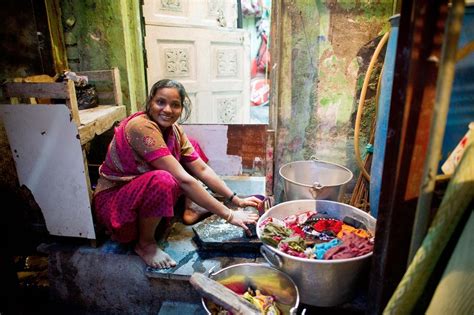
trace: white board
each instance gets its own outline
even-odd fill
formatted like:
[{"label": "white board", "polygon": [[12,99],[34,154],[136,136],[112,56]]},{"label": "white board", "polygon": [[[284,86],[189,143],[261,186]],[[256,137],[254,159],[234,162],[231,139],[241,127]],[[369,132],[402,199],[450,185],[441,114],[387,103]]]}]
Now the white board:
[{"label": "white board", "polygon": [[84,163],[77,127],[71,118],[69,109],[64,105],[2,105],[0,107],[0,115],[3,120],[17,170],[20,185],[24,185],[31,191],[43,214],[48,232],[53,235],[95,239],[92,215]]},{"label": "white board", "polygon": [[242,157],[233,155],[228,155],[227,152],[228,142],[227,135],[228,125],[182,125],[182,126],[188,137],[191,137],[198,141],[209,160],[208,165],[220,176],[237,176],[242,174]]}]

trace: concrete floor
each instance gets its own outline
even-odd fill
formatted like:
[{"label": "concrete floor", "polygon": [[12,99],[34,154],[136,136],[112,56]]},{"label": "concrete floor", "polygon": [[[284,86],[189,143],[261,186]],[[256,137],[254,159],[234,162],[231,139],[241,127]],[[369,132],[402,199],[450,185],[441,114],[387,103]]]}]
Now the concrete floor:
[{"label": "concrete floor", "polygon": [[[196,233],[192,230],[204,222],[189,227],[176,220],[171,226],[163,239],[159,242],[161,247],[177,261],[177,266],[168,270],[156,270],[147,266],[129,247],[107,240],[94,247],[82,243],[76,244],[67,240],[58,243],[41,245],[37,250],[48,254],[49,297],[53,306],[61,306],[60,310],[75,314],[151,314],[168,315],[207,314],[201,303],[201,297],[188,281],[193,272],[205,273],[211,270],[217,271],[228,266],[240,263],[267,263],[257,250],[248,250],[223,246],[221,250],[204,249],[198,245]],[[358,315],[364,313],[366,298],[364,294],[360,294],[352,303],[335,308],[319,308],[301,304],[297,314],[303,314],[303,309],[308,314],[351,314]],[[245,179],[235,177],[224,179],[232,189],[242,195],[259,193],[264,194],[264,178],[249,178]]]},{"label": "concrete floor", "polygon": [[[53,304],[64,305],[62,310],[75,310],[74,314],[157,314],[162,315],[207,314],[201,303],[201,297],[187,281],[194,272],[206,273],[211,270],[216,271],[231,265],[242,263],[266,263],[259,253],[254,252],[206,251],[200,250],[196,244],[192,226],[186,226],[178,222],[174,224],[168,238],[160,244],[178,263],[177,267],[167,270],[155,270],[146,266],[143,262],[131,249],[119,244],[109,241],[96,248],[85,246],[63,245],[49,245],[42,250],[49,252],[49,279],[50,297]],[[304,309],[307,314],[360,315],[364,314],[367,298],[363,291],[354,301],[337,307],[323,308],[300,304],[297,314],[303,314]]]},{"label": "concrete floor", "polygon": [[[205,273],[212,269],[216,271],[222,268],[239,263],[264,263],[264,260],[256,250],[248,251],[237,251],[233,247],[228,250],[203,250],[199,248],[193,228],[199,227],[200,222],[193,226],[186,226],[177,219],[168,230],[164,239],[159,242],[161,247],[177,262],[177,266],[167,270],[157,270],[149,267],[133,252],[131,248],[106,239],[96,248],[83,244],[77,245],[66,241],[59,243],[42,245],[39,249],[48,254],[48,269],[50,294],[53,302],[92,313],[155,314],[200,314],[204,312],[199,295],[187,281],[194,272]],[[265,177],[241,177],[235,176],[223,178],[228,186],[240,195],[265,194]],[[232,229],[241,230],[225,223],[227,232]]]},{"label": "concrete floor", "polygon": [[[49,245],[42,250],[49,253],[49,278],[50,294],[54,301],[91,312],[134,314],[154,313],[165,314],[173,314],[172,309],[176,303],[184,303],[194,309],[204,311],[200,304],[200,296],[188,282],[190,276],[195,272],[204,273],[212,268],[216,271],[220,269],[234,264],[251,262],[264,263],[263,259],[256,253],[234,252],[204,252],[199,250],[193,240],[194,234],[191,226],[186,226],[178,222],[174,224],[168,238],[160,244],[178,263],[177,267],[166,270],[156,270],[147,266],[130,248],[108,240],[101,247],[93,248],[88,246],[56,245]],[[194,311],[186,314],[199,314]]]}]

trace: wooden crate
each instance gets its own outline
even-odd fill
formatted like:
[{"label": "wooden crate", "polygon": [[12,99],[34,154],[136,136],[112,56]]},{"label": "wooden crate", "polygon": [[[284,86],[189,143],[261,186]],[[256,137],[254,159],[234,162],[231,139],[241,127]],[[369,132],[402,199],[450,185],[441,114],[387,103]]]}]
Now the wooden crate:
[{"label": "wooden crate", "polygon": [[94,84],[97,88],[99,101],[99,106],[94,108],[79,110],[79,115],[80,121],[79,132],[82,145],[92,140],[95,136],[103,133],[112,127],[114,123],[121,120],[126,117],[126,110],[122,103],[122,95],[121,91],[119,70],[115,68],[110,70],[87,71],[76,73],[79,75],[84,75],[88,77],[90,83]]},{"label": "wooden crate", "polygon": [[[113,127],[115,123],[126,117],[126,110],[122,102],[119,69],[80,72],[76,74],[88,76],[89,82],[98,88],[99,105],[94,108],[79,110],[73,81],[59,82],[16,82],[26,80],[17,80],[4,84],[4,96],[10,99],[10,103],[15,105],[4,106],[1,111],[8,122],[7,131],[11,144],[20,181],[30,189],[41,207],[49,232],[54,235],[79,237],[95,239],[91,206],[92,191],[85,148],[92,139]],[[64,103],[56,104],[58,100],[64,100]]]},{"label": "wooden crate", "polygon": [[28,99],[30,104],[38,104],[37,99],[64,99],[67,106],[71,110],[72,119],[77,123],[81,144],[85,144],[89,142],[97,135],[101,134],[112,127],[114,123],[121,120],[126,117],[126,111],[125,107],[122,103],[122,96],[120,84],[120,76],[118,68],[114,68],[110,70],[87,71],[76,73],[79,75],[84,75],[89,78],[89,82],[98,87],[99,105],[98,107],[82,110],[78,110],[75,87],[73,81],[40,83],[34,82],[14,82],[6,83],[4,87],[4,96],[9,97],[12,104],[19,103],[19,99]]}]

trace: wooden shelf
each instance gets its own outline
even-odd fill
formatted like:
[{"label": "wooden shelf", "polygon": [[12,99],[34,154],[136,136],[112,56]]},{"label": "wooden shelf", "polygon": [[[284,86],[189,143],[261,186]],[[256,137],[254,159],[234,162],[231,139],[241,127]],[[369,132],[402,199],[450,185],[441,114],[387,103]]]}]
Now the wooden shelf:
[{"label": "wooden shelf", "polygon": [[121,105],[99,105],[98,107],[87,109],[79,110],[80,125],[78,129],[80,137],[81,145],[85,144],[92,140],[95,136],[103,133],[113,127],[114,123],[119,121],[126,117],[126,111],[125,106]]}]

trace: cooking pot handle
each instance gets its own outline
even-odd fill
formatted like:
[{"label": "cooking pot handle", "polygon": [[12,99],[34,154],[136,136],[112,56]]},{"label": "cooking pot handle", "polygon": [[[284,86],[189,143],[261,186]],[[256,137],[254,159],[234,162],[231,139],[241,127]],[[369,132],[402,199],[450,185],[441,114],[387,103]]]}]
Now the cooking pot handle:
[{"label": "cooking pot handle", "polygon": [[216,272],[220,270],[215,270],[219,267],[218,266],[217,264],[213,266],[208,270],[206,271],[202,274],[209,278],[212,278]]},{"label": "cooking pot handle", "polygon": [[[290,309],[290,315],[297,315],[297,313],[298,307],[294,307]],[[305,315],[306,313],[306,308],[305,308],[301,311],[301,315]]]},{"label": "cooking pot handle", "polygon": [[[282,268],[283,264],[282,260],[278,254],[270,252],[263,244],[260,248],[260,251],[263,257],[273,266],[277,268]],[[274,262],[275,260],[276,262],[276,263]],[[269,257],[271,256],[272,258]]]},{"label": "cooking pot handle", "polygon": [[325,186],[321,184],[318,182],[314,182],[312,188],[311,186],[310,191],[312,195],[313,199],[317,199],[317,196],[321,189],[322,190]]}]

